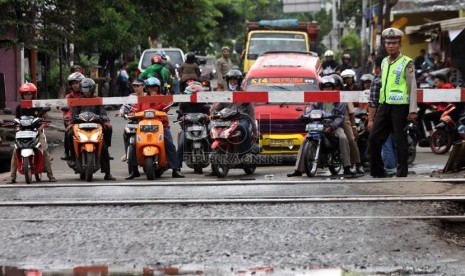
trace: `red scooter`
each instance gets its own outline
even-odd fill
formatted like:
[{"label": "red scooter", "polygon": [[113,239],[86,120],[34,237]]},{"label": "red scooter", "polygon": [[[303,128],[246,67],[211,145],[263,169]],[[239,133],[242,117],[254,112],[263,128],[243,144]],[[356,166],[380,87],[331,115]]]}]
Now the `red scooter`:
[{"label": "red scooter", "polygon": [[32,175],[34,174],[36,181],[41,181],[41,175],[43,171],[44,162],[43,153],[43,148],[39,140],[40,131],[39,128],[42,124],[50,123],[42,119],[42,115],[50,110],[50,108],[43,108],[36,117],[34,116],[22,116],[13,120],[17,130],[15,137],[16,160],[17,164],[18,172],[25,175],[25,180],[27,184],[30,184],[32,180]]},{"label": "red scooter", "polygon": [[[254,174],[256,167],[256,163],[254,160],[259,152],[258,147],[255,142],[257,138],[252,135],[251,149],[243,150],[242,144],[245,138],[239,129],[241,116],[245,116],[237,110],[228,108],[225,108],[220,111],[213,114],[212,119],[212,127],[210,133],[212,142],[211,149],[212,147],[211,160],[212,170],[215,175],[222,178],[227,176],[230,168],[238,168],[243,169],[246,174]],[[249,129],[250,133],[253,133],[252,128],[252,121],[249,125]]]}]

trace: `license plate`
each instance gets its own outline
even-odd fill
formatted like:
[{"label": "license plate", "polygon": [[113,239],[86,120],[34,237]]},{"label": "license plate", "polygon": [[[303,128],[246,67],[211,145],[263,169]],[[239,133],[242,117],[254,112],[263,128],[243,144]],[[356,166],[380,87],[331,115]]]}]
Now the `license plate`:
[{"label": "license plate", "polygon": [[204,127],[202,126],[189,126],[188,128],[187,126],[187,131],[200,131],[204,129]]},{"label": "license plate", "polygon": [[20,131],[16,133],[15,137],[16,139],[27,138],[35,138],[37,136],[37,132],[33,131]]},{"label": "license plate", "polygon": [[294,146],[294,144],[293,140],[289,139],[271,139],[270,142],[270,146],[273,147],[287,147]]},{"label": "license plate", "polygon": [[210,87],[204,87],[206,86],[202,87],[202,90],[205,91],[210,91]]},{"label": "license plate", "polygon": [[126,126],[129,128],[137,128],[137,124],[127,124]]},{"label": "license plate", "polygon": [[79,126],[79,128],[86,129],[97,128],[98,126],[98,124],[94,123],[80,123]]},{"label": "license plate", "polygon": [[311,130],[322,131],[324,127],[324,125],[323,124],[313,123],[311,123],[306,125],[306,131],[313,131]]},{"label": "license plate", "polygon": [[214,127],[226,127],[230,125],[230,121],[214,121],[213,124]]}]

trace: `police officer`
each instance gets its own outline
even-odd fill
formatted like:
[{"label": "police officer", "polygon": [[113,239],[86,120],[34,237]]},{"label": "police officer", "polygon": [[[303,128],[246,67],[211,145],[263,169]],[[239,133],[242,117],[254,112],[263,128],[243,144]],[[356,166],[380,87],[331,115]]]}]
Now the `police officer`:
[{"label": "police officer", "polygon": [[406,177],[408,173],[408,147],[407,134],[405,130],[408,118],[412,120],[417,120],[417,100],[414,61],[409,57],[404,55],[400,52],[401,44],[401,39],[404,35],[401,30],[394,28],[387,28],[381,33],[384,40],[385,46],[388,56],[383,59],[381,67],[381,87],[380,91],[379,104],[374,121],[372,132],[370,134],[369,140],[371,147],[371,176],[376,178],[381,177],[386,177],[381,156],[381,149],[391,132],[397,147],[397,158],[398,160],[397,177]]},{"label": "police officer", "polygon": [[230,48],[226,46],[222,46],[222,57],[217,60],[215,64],[216,68],[217,78],[217,90],[220,91],[224,90],[226,87],[226,83],[225,76],[232,68],[232,63],[230,57],[229,59],[230,52]]}]

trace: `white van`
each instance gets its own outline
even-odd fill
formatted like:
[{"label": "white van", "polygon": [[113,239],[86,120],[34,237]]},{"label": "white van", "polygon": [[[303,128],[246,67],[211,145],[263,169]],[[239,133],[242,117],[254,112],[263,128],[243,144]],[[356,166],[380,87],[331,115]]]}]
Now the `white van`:
[{"label": "white van", "polygon": [[157,51],[164,51],[166,55],[170,57],[170,62],[177,68],[178,68],[183,64],[185,60],[185,56],[183,51],[181,49],[177,48],[150,48],[152,49],[148,49],[144,50],[139,61],[138,68],[139,72],[142,73],[145,69],[151,65],[151,61],[152,59],[155,55]]}]

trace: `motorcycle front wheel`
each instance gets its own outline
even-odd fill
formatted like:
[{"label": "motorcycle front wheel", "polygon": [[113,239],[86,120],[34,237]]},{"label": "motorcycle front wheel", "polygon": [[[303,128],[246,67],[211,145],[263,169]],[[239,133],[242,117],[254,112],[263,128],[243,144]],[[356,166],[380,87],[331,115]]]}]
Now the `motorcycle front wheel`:
[{"label": "motorcycle front wheel", "polygon": [[318,145],[317,143],[318,142],[305,140],[304,143],[305,143],[303,151],[304,157],[304,168],[306,173],[308,177],[313,177],[316,175],[317,169],[317,164],[318,162],[316,154]]},{"label": "motorcycle front wheel", "polygon": [[29,157],[23,157],[22,170],[25,176],[25,180],[27,184],[30,184],[32,180],[32,169],[30,163],[30,161]]},{"label": "motorcycle front wheel", "polygon": [[334,153],[331,153],[330,158],[331,158],[328,165],[329,171],[330,171],[332,175],[338,175],[342,168],[341,158],[339,150]]},{"label": "motorcycle front wheel", "polygon": [[444,129],[437,129],[431,136],[431,140],[430,147],[433,153],[438,154],[443,154],[448,152],[451,147],[453,143],[453,138],[451,134],[447,131]]},{"label": "motorcycle front wheel", "polygon": [[[217,177],[222,178],[226,177],[227,176],[229,171],[229,167],[228,164],[224,163],[226,161],[222,161],[221,159],[213,157],[212,160],[215,160],[216,162],[211,163],[212,171]],[[215,151],[214,155],[219,155],[219,153]]]},{"label": "motorcycle front wheel", "polygon": [[154,180],[155,178],[155,172],[154,161],[154,157],[152,156],[147,156],[145,159],[145,172],[148,180]]},{"label": "motorcycle front wheel", "polygon": [[95,152],[84,152],[83,154],[84,160],[83,164],[85,164],[85,180],[88,182],[92,182],[93,178],[93,172],[95,160]]}]

